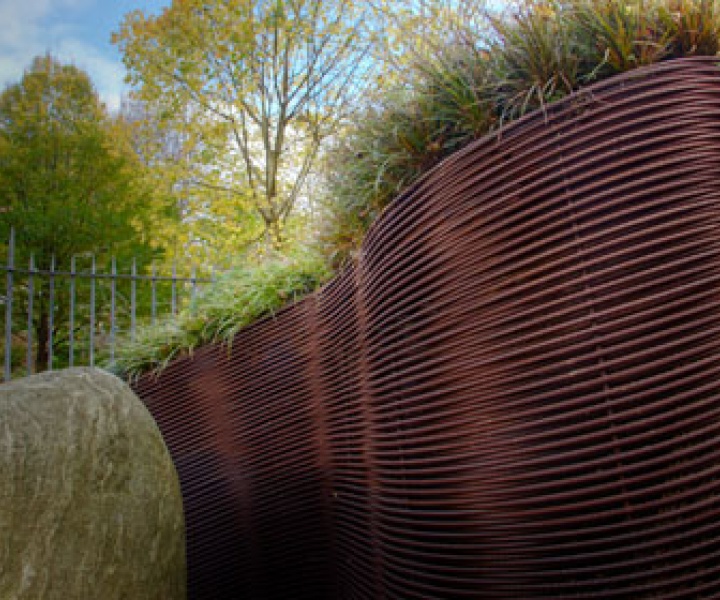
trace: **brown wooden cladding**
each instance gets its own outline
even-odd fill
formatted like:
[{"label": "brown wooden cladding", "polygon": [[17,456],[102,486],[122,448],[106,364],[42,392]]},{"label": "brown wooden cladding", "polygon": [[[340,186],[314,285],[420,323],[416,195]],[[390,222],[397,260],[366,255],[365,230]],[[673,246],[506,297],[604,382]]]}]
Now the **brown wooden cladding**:
[{"label": "brown wooden cladding", "polygon": [[147,376],[135,385],[158,422],[178,466],[186,503],[191,598],[426,599],[719,598],[720,590],[720,72],[715,58],[667,62],[599,83],[551,107],[546,114],[534,113],[452,156],[395,201],[368,234],[358,261],[315,295],[237,334],[231,350],[211,346],[171,365],[158,379]]}]

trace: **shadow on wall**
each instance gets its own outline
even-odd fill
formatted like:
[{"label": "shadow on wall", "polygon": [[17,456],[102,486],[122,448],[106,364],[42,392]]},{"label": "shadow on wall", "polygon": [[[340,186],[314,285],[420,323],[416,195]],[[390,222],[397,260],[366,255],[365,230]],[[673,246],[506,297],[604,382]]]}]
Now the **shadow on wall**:
[{"label": "shadow on wall", "polygon": [[396,200],[368,234],[360,260],[317,294],[237,334],[231,350],[210,346],[135,385],[162,429],[181,476],[188,527],[189,583],[191,598],[576,598],[714,597],[720,594],[720,524],[717,520],[720,465],[715,441],[720,434],[720,314],[718,298],[720,271],[720,73],[715,59],[697,58],[659,64],[592,86],[453,155]]}]

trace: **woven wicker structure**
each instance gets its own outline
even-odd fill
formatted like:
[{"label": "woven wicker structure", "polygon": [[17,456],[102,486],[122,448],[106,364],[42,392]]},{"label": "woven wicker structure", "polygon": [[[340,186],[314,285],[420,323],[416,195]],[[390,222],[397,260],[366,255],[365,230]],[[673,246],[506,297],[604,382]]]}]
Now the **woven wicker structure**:
[{"label": "woven wicker structure", "polygon": [[191,597],[212,599],[551,598],[720,598],[720,80],[716,59],[684,59],[633,72],[594,86],[457,153],[396,200],[367,236],[359,263],[308,299],[239,333],[231,350],[210,346],[135,385],[162,429],[179,470],[186,504]]}]

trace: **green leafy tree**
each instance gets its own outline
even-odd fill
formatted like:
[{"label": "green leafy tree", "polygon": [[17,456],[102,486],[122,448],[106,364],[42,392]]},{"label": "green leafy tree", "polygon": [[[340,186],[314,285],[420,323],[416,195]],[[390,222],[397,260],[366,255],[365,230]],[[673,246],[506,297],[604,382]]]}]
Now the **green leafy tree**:
[{"label": "green leafy tree", "polygon": [[[137,256],[141,264],[150,259],[148,193],[141,171],[119,122],[109,117],[87,74],[75,66],[62,64],[50,55],[36,57],[19,83],[8,86],[0,96],[0,238],[7,241],[11,227],[16,231],[16,264],[26,264],[32,253],[37,268],[48,269],[54,256],[56,268],[68,270],[72,256],[93,253],[101,264],[113,256],[129,261],[130,256]],[[46,294],[41,292],[36,299],[35,338],[37,342],[37,364],[45,364],[48,354],[49,307]],[[55,324],[59,325],[65,320],[61,301]]]}]

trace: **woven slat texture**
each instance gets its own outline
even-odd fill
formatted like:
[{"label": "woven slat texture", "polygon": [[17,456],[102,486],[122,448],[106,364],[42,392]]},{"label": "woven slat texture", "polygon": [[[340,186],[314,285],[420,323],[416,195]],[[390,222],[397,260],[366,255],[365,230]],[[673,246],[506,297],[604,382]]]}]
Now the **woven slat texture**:
[{"label": "woven slat texture", "polygon": [[181,476],[186,507],[191,598],[425,599],[720,598],[720,72],[716,59],[683,59],[639,70],[597,85],[518,122],[450,157],[394,202],[368,234],[359,261],[314,296],[237,334],[231,350],[210,346],[135,384],[165,436]]}]

